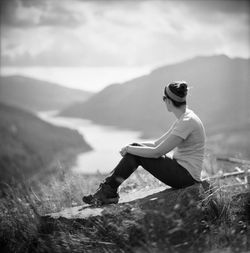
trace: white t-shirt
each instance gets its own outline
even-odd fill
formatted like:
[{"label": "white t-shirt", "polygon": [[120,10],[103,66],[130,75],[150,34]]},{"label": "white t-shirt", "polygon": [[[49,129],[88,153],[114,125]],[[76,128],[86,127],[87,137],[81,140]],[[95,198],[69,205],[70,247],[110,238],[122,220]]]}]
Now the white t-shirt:
[{"label": "white t-shirt", "polygon": [[205,149],[205,132],[204,127],[201,121],[197,115],[190,109],[186,109],[186,112],[173,124],[171,134],[181,137],[183,140],[175,150],[173,156],[181,166],[188,170],[188,171],[195,180],[200,181],[201,173],[203,164]]}]

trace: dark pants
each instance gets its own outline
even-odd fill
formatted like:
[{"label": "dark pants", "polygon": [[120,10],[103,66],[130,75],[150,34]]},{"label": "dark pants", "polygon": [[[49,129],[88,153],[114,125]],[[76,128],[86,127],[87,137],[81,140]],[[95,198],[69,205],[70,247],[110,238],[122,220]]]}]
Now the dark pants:
[{"label": "dark pants", "polygon": [[181,188],[186,187],[192,185],[197,182],[189,173],[185,168],[178,164],[176,160],[165,156],[158,158],[146,158],[130,154],[126,154],[120,161],[119,163],[111,173],[111,175],[106,178],[105,182],[109,184],[113,188],[117,189],[123,181],[127,179],[139,166],[141,166],[155,177],[164,183],[174,188]]}]

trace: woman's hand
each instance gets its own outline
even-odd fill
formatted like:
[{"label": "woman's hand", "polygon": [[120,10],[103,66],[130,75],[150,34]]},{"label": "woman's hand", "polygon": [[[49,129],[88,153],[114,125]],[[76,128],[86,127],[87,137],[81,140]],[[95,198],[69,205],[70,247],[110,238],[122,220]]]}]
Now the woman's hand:
[{"label": "woman's hand", "polygon": [[120,153],[122,157],[126,155],[127,154],[127,150],[128,146],[123,147],[120,151]]},{"label": "woman's hand", "polygon": [[121,156],[125,156],[128,152],[127,153],[128,146],[143,146],[139,143],[133,143],[131,144],[130,144],[122,148],[120,151]]}]

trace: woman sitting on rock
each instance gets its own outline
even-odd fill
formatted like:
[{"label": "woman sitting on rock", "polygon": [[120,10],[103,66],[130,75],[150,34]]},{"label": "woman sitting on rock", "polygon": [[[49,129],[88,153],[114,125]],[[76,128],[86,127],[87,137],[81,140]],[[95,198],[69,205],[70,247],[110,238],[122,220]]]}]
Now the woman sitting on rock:
[{"label": "woman sitting on rock", "polygon": [[[168,111],[173,113],[177,119],[172,126],[167,132],[154,142],[136,143],[123,147],[120,152],[123,157],[108,177],[101,183],[99,188],[95,194],[82,197],[84,202],[98,206],[106,204],[117,203],[119,202],[118,188],[140,165],[155,177],[167,185],[176,188],[183,188],[192,185],[200,180],[205,147],[205,133],[203,125],[198,116],[191,110],[187,108],[186,100],[188,89],[186,82],[172,82],[164,88],[164,92],[163,99]],[[165,155],[174,149],[173,157]]]}]

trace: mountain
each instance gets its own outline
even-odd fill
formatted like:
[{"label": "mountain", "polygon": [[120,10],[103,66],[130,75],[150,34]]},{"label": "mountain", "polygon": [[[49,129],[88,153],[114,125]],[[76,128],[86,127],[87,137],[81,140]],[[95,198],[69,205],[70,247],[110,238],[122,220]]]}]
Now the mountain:
[{"label": "mountain", "polygon": [[249,59],[236,58],[232,59],[223,55],[215,56],[201,56],[179,63],[166,66],[156,69],[149,74],[129,81],[121,84],[114,84],[107,87],[95,95],[85,102],[70,106],[61,112],[61,115],[72,117],[80,117],[90,119],[97,123],[111,125],[138,130],[143,132],[147,136],[153,136],[164,133],[173,121],[174,117],[167,112],[162,100],[164,86],[174,80],[183,80],[187,81],[190,87],[188,101],[189,107],[195,111],[201,118],[205,124],[208,132],[211,132],[220,127],[230,126],[236,124],[243,124],[249,120],[250,116],[249,110],[250,106],[249,65]]},{"label": "mountain", "polygon": [[21,175],[27,178],[45,169],[48,164],[56,157],[58,158],[60,154],[65,156],[70,151],[76,155],[81,152],[89,151],[91,148],[85,141],[80,134],[76,131],[61,127],[57,127],[43,121],[34,115],[23,110],[9,106],[0,103],[0,174],[0,181],[5,180],[11,177],[17,178]]},{"label": "mountain", "polygon": [[0,76],[0,102],[11,105],[31,111],[60,110],[74,103],[78,102],[82,102],[88,99],[92,94],[91,92],[68,88],[48,82],[22,76]]}]

